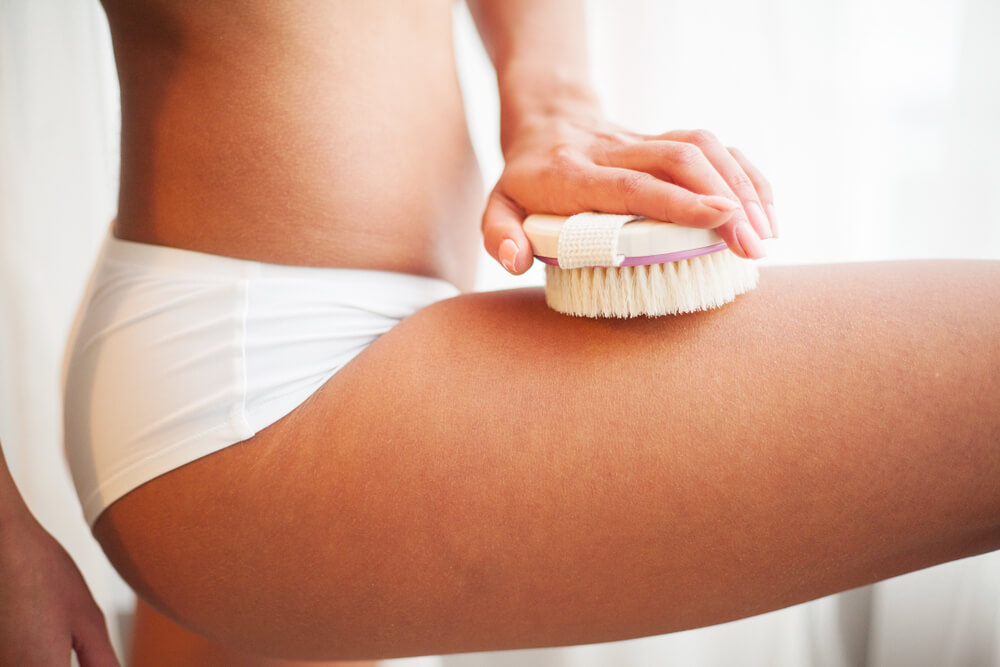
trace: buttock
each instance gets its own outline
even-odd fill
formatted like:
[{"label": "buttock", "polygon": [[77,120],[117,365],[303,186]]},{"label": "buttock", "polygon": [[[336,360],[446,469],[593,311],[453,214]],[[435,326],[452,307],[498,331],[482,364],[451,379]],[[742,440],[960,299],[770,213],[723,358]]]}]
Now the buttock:
[{"label": "buttock", "polygon": [[134,488],[175,468],[246,439],[293,411],[358,354],[402,319],[429,304],[459,294],[457,287],[437,279],[393,272],[270,264],[118,239],[107,236],[82,304],[81,317],[69,342],[64,394],[65,444],[68,463],[86,519],[91,527],[104,509]]}]

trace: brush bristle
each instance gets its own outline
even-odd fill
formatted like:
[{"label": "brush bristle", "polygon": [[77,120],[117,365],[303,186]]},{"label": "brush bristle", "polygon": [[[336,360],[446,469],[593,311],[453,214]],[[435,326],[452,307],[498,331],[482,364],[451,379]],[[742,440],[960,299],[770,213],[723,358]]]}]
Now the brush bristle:
[{"label": "brush bristle", "polygon": [[632,267],[563,269],[552,265],[546,267],[546,300],[550,308],[565,314],[589,317],[618,317],[655,316],[684,313],[715,308],[734,300],[736,296],[756,287],[759,275],[755,264],[726,250],[671,263]]}]

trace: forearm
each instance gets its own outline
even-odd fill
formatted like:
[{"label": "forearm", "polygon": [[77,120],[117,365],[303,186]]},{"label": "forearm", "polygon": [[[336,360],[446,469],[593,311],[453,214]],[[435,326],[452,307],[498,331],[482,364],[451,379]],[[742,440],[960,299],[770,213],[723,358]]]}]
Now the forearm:
[{"label": "forearm", "polygon": [[501,104],[501,144],[505,154],[517,135],[534,120],[558,114],[596,114],[599,110],[599,102],[589,82],[584,8],[582,0],[466,0],[489,56],[496,70]]}]

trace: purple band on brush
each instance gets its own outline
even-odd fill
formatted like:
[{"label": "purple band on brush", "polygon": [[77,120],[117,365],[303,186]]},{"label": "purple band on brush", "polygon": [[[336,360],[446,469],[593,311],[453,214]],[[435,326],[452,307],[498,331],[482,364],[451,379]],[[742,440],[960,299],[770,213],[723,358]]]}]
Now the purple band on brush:
[{"label": "purple band on brush", "polygon": [[[720,251],[727,248],[725,241],[709,246],[688,250],[656,255],[633,257],[626,257],[620,267],[660,264],[684,260]],[[558,258],[536,256],[537,259],[546,264],[558,266]]]}]

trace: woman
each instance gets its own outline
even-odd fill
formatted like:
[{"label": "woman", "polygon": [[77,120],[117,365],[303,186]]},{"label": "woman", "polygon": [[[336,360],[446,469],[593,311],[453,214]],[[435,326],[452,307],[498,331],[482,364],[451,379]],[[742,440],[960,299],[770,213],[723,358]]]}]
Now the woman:
[{"label": "woman", "polygon": [[[452,296],[470,288],[482,196],[453,71],[449,2],[192,4],[106,1],[122,86],[123,119],[121,204],[76,341],[67,393],[67,434],[74,477],[95,534],[114,564],[145,601],[180,624],[220,644],[283,658],[349,659],[591,642],[668,632],[762,612],[1000,545],[998,399],[1000,267],[993,263],[927,263],[776,269],[764,273],[761,288],[719,311],[675,318],[610,323],[562,317],[546,309],[538,290]],[[747,159],[703,131],[641,137],[605,123],[586,84],[580,8],[568,1],[492,2],[469,2],[499,77],[505,171],[486,203],[481,232],[488,251],[514,274],[528,269],[532,253],[519,223],[528,212],[624,211],[717,230],[736,254],[756,258],[777,226],[769,186]]]}]

